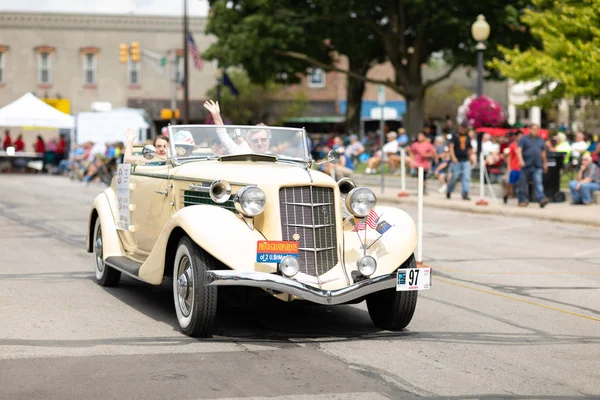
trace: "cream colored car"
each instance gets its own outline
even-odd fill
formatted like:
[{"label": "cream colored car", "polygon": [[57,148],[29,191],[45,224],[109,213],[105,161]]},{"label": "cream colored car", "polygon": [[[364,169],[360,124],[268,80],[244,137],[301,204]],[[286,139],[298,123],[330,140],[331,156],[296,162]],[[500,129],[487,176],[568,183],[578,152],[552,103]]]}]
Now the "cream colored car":
[{"label": "cream colored car", "polygon": [[[117,285],[122,273],[152,285],[160,285],[165,278],[172,280],[175,309],[181,330],[189,336],[209,336],[216,316],[219,288],[230,286],[261,288],[263,293],[286,302],[302,300],[325,305],[348,304],[366,300],[369,313],[375,325],[385,330],[401,330],[411,322],[417,301],[417,291],[430,288],[430,269],[416,267],[414,253],[417,243],[416,227],[410,216],[400,209],[376,205],[376,197],[370,189],[358,187],[349,179],[335,180],[317,169],[321,166],[310,160],[305,130],[260,126],[239,126],[190,125],[169,127],[170,153],[166,160],[157,159],[153,146],[145,146],[143,151],[146,163],[120,165],[111,186],[95,198],[89,218],[87,250],[94,254],[94,266],[97,282],[105,287]],[[333,152],[327,162],[336,162]]]}]

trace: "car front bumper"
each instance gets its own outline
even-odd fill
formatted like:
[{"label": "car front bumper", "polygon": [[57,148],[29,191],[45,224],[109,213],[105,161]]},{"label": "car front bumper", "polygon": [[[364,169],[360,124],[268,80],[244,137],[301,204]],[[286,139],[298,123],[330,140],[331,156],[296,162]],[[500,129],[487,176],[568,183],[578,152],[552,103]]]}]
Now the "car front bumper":
[{"label": "car front bumper", "polygon": [[395,273],[361,281],[345,288],[334,290],[324,290],[307,285],[298,281],[274,274],[259,272],[241,272],[230,270],[213,270],[206,272],[207,285],[212,286],[239,286],[254,287],[274,290],[290,294],[299,298],[323,305],[333,305],[346,303],[372,293],[396,287],[397,274]]}]

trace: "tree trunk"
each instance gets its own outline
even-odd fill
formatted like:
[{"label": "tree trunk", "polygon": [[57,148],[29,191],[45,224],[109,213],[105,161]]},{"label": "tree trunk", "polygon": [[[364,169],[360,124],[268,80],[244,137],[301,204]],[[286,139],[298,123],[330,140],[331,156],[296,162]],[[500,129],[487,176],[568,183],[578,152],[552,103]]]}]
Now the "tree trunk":
[{"label": "tree trunk", "polygon": [[[346,131],[355,134],[359,133],[361,126],[361,113],[362,99],[365,89],[365,81],[353,78],[349,76],[347,78],[347,97],[346,120]],[[349,70],[365,77],[370,67],[370,59],[349,59]]]},{"label": "tree trunk", "polygon": [[424,108],[425,92],[424,88],[420,88],[409,95],[407,93],[405,97],[407,104],[407,110],[405,116],[404,126],[406,130],[407,135],[412,138],[416,138],[417,133],[422,130],[424,123]]}]

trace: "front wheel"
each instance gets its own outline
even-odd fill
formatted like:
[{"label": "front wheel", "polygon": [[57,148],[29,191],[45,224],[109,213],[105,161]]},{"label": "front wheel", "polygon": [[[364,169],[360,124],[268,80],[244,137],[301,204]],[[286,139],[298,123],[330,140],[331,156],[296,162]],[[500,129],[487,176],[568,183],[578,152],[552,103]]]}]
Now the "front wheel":
[{"label": "front wheel", "polygon": [[187,237],[183,237],[178,244],[173,267],[173,291],[176,314],[182,332],[191,337],[206,337],[210,335],[217,311],[217,287],[206,286],[205,274],[213,265],[213,261],[208,254],[201,249]]},{"label": "front wheel", "polygon": [[102,232],[100,218],[98,217],[95,223],[93,241],[94,265],[96,280],[99,285],[109,287],[118,285],[121,276],[121,272],[106,265],[103,258],[103,245]]},{"label": "front wheel", "polygon": [[[367,296],[367,305],[368,311],[374,325],[381,329],[395,331],[404,329],[410,322],[414,314],[417,302],[418,295],[418,291],[398,291],[394,288],[390,288]],[[416,261],[414,255],[412,255],[400,268],[416,268]]]}]

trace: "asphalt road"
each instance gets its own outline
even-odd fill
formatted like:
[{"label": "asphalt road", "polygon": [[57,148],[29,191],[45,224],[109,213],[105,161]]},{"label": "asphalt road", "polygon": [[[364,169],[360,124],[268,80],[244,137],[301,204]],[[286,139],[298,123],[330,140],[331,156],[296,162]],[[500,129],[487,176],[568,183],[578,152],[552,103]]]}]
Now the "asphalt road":
[{"label": "asphalt road", "polygon": [[489,215],[475,215],[431,209],[425,211],[424,261],[434,268],[434,287],[420,294],[416,314],[407,331],[395,333],[374,329],[364,306],[302,307],[277,303],[227,310],[218,317],[216,336],[207,340],[193,340],[178,332],[170,286],[151,287],[124,277],[119,288],[104,289],[94,282],[91,255],[85,252],[85,232],[90,203],[101,188],[95,185],[85,188],[63,177],[24,175],[0,175],[0,399],[235,399],[258,398],[299,399],[502,398],[549,398],[600,397],[600,229]]}]

